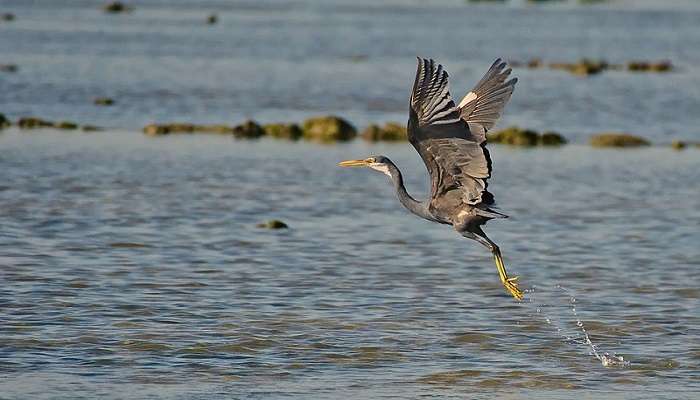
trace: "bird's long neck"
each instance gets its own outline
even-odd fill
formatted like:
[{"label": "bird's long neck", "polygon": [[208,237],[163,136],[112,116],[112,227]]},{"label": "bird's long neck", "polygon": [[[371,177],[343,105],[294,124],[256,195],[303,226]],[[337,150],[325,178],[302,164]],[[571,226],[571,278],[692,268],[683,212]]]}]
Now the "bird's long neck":
[{"label": "bird's long neck", "polygon": [[401,204],[412,213],[420,217],[432,221],[436,220],[428,210],[428,206],[427,202],[421,202],[416,200],[410,195],[408,193],[404,185],[402,174],[396,166],[390,163],[389,168],[389,176],[390,176],[398,198]]}]

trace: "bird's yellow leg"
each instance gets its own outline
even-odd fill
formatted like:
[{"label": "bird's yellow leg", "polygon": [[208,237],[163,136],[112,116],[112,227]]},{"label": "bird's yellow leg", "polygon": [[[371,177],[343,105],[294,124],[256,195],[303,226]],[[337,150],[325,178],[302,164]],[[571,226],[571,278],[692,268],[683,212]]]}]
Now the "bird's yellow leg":
[{"label": "bird's yellow leg", "polygon": [[524,295],[522,291],[518,288],[517,281],[518,277],[509,278],[506,271],[500,252],[497,248],[493,253],[494,258],[501,282],[511,295],[518,300],[522,300]]}]

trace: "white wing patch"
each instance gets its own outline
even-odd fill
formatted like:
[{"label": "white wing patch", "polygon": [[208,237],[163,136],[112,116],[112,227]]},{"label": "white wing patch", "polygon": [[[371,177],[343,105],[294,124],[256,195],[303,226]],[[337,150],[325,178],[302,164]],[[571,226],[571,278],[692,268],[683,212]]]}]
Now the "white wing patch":
[{"label": "white wing patch", "polygon": [[466,105],[472,101],[477,99],[478,96],[473,92],[470,91],[461,101],[458,106],[460,108],[464,107]]}]

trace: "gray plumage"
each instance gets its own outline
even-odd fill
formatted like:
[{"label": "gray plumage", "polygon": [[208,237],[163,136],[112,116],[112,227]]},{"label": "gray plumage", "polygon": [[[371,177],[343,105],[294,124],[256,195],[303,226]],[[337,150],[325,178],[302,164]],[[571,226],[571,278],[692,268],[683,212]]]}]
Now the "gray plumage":
[{"label": "gray plumage", "polygon": [[420,155],[429,173],[431,184],[430,198],[423,202],[417,201],[406,192],[401,173],[391,160],[383,156],[376,156],[361,160],[344,161],[340,166],[367,166],[390,176],[401,204],[414,214],[431,221],[452,225],[462,236],[478,241],[493,253],[502,283],[515,298],[522,299],[522,293],[517,287],[514,277],[508,279],[498,246],[487,237],[481,227],[490,219],[507,217],[493,209],[494,197],[487,189],[493,166],[486,145],[486,133],[493,127],[511,96],[517,79],[507,80],[511,72],[501,60],[497,59],[483,77],[458,105],[453,101],[448,88],[448,75],[442,66],[429,59],[419,58],[415,81],[411,95],[408,126],[408,139]]},{"label": "gray plumage", "polygon": [[408,139],[421,156],[428,170],[431,180],[430,210],[444,223],[457,224],[462,218],[457,216],[463,211],[489,217],[497,214],[487,206],[493,205],[494,199],[487,189],[487,181],[491,175],[491,161],[486,145],[485,134],[495,123],[512,93],[517,79],[505,80],[511,72],[499,58],[464,99],[472,98],[460,107],[456,106],[449,93],[447,72],[432,60],[419,59],[417,72],[410,103],[410,112],[408,126]]}]

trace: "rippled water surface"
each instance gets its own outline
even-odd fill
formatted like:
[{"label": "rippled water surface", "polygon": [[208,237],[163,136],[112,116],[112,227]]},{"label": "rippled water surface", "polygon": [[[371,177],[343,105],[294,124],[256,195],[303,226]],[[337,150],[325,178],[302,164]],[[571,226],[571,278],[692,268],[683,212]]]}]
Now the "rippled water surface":
[{"label": "rippled water surface", "polygon": [[[610,398],[691,399],[700,396],[700,150],[676,151],[662,145],[638,150],[595,150],[583,144],[590,133],[610,129],[631,130],[661,144],[677,137],[697,141],[700,123],[700,9],[695,2],[631,2],[592,7],[469,6],[461,2],[308,2],[134,1],[134,13],[104,16],[97,1],[0,1],[0,12],[14,12],[16,21],[0,23],[0,63],[17,63],[17,73],[0,72],[0,111],[12,119],[30,115],[109,127],[98,133],[0,130],[0,398],[257,398],[261,399],[510,398]],[[490,222],[486,231],[502,248],[507,266],[529,291],[521,304],[505,294],[488,251],[446,227],[423,221],[401,209],[385,177],[372,171],[337,169],[338,160],[386,154],[403,170],[410,193],[424,199],[428,180],[417,154],[409,144],[370,144],[360,141],[332,145],[268,140],[240,141],[214,134],[147,138],[137,130],[152,121],[237,122],[248,116],[262,121],[293,120],[333,111],[359,124],[404,119],[416,54],[435,57],[447,64],[455,94],[470,87],[494,57],[569,61],[586,56],[618,61],[670,58],[678,68],[670,74],[632,74],[614,70],[589,79],[549,70],[515,70],[521,80],[502,123],[558,130],[576,143],[556,149],[522,149],[491,145],[494,170],[490,188],[509,219]],[[588,338],[598,354],[621,355],[630,365],[606,367],[594,356]],[[289,230],[267,230],[255,226],[274,217],[288,223]],[[96,107],[91,100],[99,95],[115,97],[114,107]],[[211,11],[221,19],[214,27],[203,24]]]},{"label": "rippled water surface", "polygon": [[[266,1],[174,0],[136,0],[133,13],[112,16],[101,11],[102,1],[4,0],[0,8],[16,13],[16,21],[0,23],[0,63],[17,63],[18,73],[0,75],[0,111],[12,117],[31,115],[120,128],[139,128],[150,122],[234,123],[249,116],[260,121],[299,120],[316,113],[338,113],[358,124],[406,119],[407,100],[415,71],[415,56],[434,57],[446,65],[455,97],[463,95],[480,77],[495,57],[522,60],[538,57],[547,62],[573,61],[585,57],[623,63],[632,60],[669,59],[678,67],[670,74],[635,74],[616,70],[586,79],[562,71],[517,69],[520,83],[501,125],[515,123],[537,129],[554,130],[583,143],[589,134],[607,130],[628,130],[662,143],[677,138],[698,140],[700,120],[700,3],[629,1],[599,7],[562,5],[536,7],[501,5],[467,5],[462,0],[420,1],[286,0]],[[114,107],[95,107],[92,98],[109,95],[117,100]],[[217,12],[219,24],[204,24],[208,14]]]},{"label": "rippled water surface", "polygon": [[[87,134],[7,131],[0,136],[2,231],[0,245],[1,307],[0,388],[6,396],[59,394],[110,395],[129,389],[158,396],[215,397],[220,394],[254,394],[259,397],[356,398],[455,396],[496,391],[569,396],[558,392],[567,389],[649,392],[653,398],[678,398],[680,392],[698,391],[699,337],[698,241],[700,158],[695,150],[678,153],[666,148],[607,152],[573,144],[559,150],[521,150],[494,146],[492,153],[496,167],[492,190],[512,219],[489,223],[490,236],[501,245],[509,266],[533,292],[519,305],[503,291],[488,252],[444,227],[419,220],[400,209],[384,176],[370,171],[335,169],[336,160],[373,153],[389,154],[406,172],[409,188],[419,196],[427,183],[418,158],[409,145],[368,145],[360,142],[330,146],[270,141],[244,142],[216,136],[191,136],[154,139],[130,132]],[[619,353],[632,363],[628,368],[604,368],[580,341],[569,297],[555,287],[563,284],[576,298],[577,313],[600,350]],[[257,228],[257,222],[278,217],[291,225],[289,230],[273,231]]]}]

